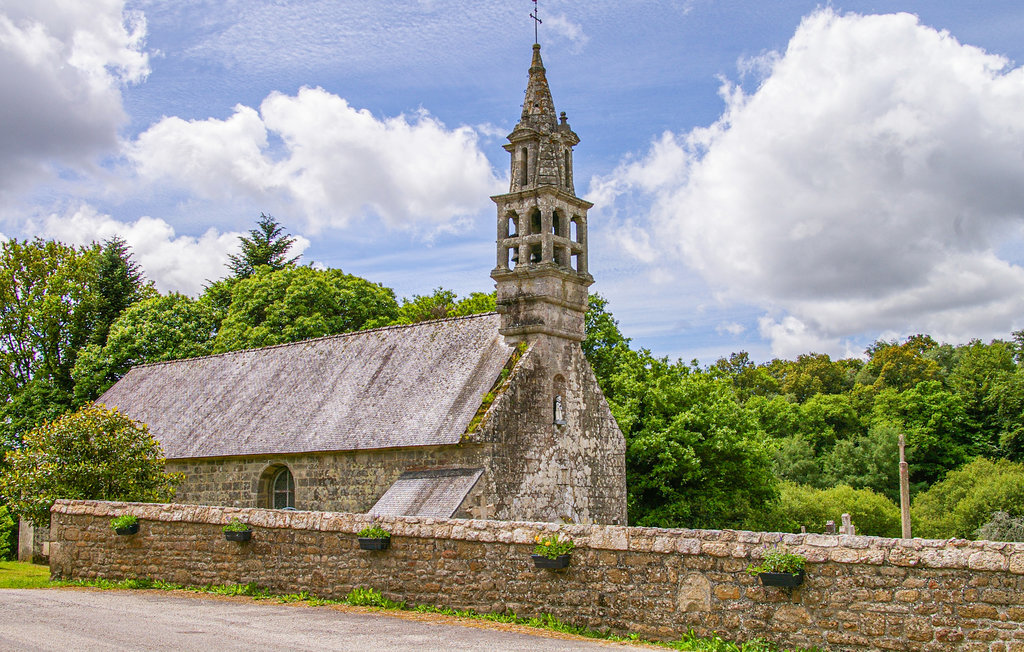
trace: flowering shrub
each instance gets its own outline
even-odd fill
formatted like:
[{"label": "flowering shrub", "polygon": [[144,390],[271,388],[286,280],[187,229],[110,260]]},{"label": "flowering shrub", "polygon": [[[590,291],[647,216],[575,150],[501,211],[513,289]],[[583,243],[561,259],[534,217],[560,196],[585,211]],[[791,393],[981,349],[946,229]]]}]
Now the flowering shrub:
[{"label": "flowering shrub", "polygon": [[558,532],[557,534],[545,536],[537,535],[535,538],[536,545],[534,549],[534,554],[541,555],[550,559],[555,559],[560,556],[569,554],[575,549],[575,543],[567,537],[562,537]]}]

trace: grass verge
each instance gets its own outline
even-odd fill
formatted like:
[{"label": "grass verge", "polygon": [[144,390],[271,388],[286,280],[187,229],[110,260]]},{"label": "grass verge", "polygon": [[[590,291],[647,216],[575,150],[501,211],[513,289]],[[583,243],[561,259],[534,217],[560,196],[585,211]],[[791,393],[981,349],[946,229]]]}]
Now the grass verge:
[{"label": "grass verge", "polygon": [[[318,597],[307,592],[288,594],[275,594],[253,583],[230,585],[186,586],[151,579],[130,579],[115,581],[101,580],[50,581],[46,586],[80,586],[104,589],[144,589],[175,590],[233,596],[247,596],[257,600],[269,600],[281,603],[304,603],[312,606],[343,605],[366,607],[384,610],[395,610],[444,615],[519,625],[591,638],[621,642],[632,642],[658,646],[673,650],[705,652],[781,652],[775,644],[758,639],[737,643],[726,641],[718,637],[702,638],[690,632],[676,641],[655,641],[644,639],[635,634],[621,636],[565,623],[547,613],[538,617],[522,617],[512,613],[479,613],[472,610],[458,610],[448,607],[425,605],[409,606],[404,602],[392,601],[373,588],[360,587],[353,590],[343,599],[336,600]],[[799,652],[820,652],[819,648],[800,648]]]},{"label": "grass verge", "polygon": [[50,572],[48,566],[14,561],[0,561],[0,589],[21,588],[40,588],[50,586]]}]

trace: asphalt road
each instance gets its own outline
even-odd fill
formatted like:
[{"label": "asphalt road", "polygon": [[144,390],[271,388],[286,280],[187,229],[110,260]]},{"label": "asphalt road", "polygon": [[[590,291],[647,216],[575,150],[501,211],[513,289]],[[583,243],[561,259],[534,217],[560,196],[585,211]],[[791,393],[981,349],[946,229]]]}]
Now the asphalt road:
[{"label": "asphalt road", "polygon": [[381,651],[414,650],[605,651],[631,647],[602,641],[555,638],[484,626],[480,621],[464,621],[474,626],[454,624],[453,619],[418,619],[414,616],[397,616],[386,613],[306,606],[157,591],[102,591],[71,589],[0,590],[0,650],[23,652],[46,651],[74,652],[98,650],[251,651],[256,649]]}]

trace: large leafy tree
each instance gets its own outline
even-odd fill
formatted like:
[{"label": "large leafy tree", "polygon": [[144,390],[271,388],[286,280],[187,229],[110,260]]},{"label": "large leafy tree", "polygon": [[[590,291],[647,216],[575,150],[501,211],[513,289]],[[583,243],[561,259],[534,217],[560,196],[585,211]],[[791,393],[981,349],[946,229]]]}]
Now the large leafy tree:
[{"label": "large leafy tree", "polygon": [[118,411],[95,406],[88,406],[34,429],[24,436],[24,446],[8,454],[9,469],[0,477],[0,495],[14,513],[39,525],[49,524],[49,508],[59,498],[137,501],[168,501],[173,497],[175,485],[181,480],[181,475],[164,473],[164,459],[159,445],[145,425],[132,421]]},{"label": "large leafy tree", "polygon": [[97,248],[73,248],[57,242],[38,239],[31,241],[9,240],[0,245],[0,448],[15,446],[27,430],[44,420],[58,415],[73,406],[73,384],[72,371],[79,352],[90,339],[95,321],[95,306],[92,281],[95,277]]},{"label": "large leafy tree", "polygon": [[992,518],[994,512],[1002,511],[1016,518],[1024,518],[1024,465],[1006,460],[993,461],[979,457],[959,469],[950,471],[945,478],[914,498],[912,509],[913,530],[915,535],[931,538],[975,538],[975,532]]},{"label": "large leafy tree", "polygon": [[744,527],[756,522],[762,509],[777,498],[776,480],[771,471],[770,451],[754,417],[737,400],[729,381],[693,367],[652,357],[645,350],[628,355],[612,378],[612,410],[625,435],[627,444],[626,461],[629,519],[635,525],[667,527]]},{"label": "large leafy tree", "polygon": [[218,320],[217,310],[206,299],[195,300],[177,293],[146,299],[127,308],[114,323],[104,346],[91,344],[79,356],[74,371],[76,398],[82,402],[95,399],[135,365],[200,356],[211,353]]},{"label": "large leafy tree", "polygon": [[249,236],[241,236],[241,254],[230,255],[228,266],[235,278],[247,278],[255,273],[256,269],[261,266],[266,266],[273,270],[279,270],[294,265],[299,257],[288,258],[288,253],[295,241],[291,234],[285,233],[283,228],[273,216],[261,213],[256,228],[249,231]]},{"label": "large leafy tree", "polygon": [[249,278],[238,281],[231,290],[231,304],[214,341],[214,352],[220,352],[278,344],[362,329],[370,320],[383,318],[390,322],[397,316],[398,305],[391,289],[335,269],[317,270],[310,267],[286,267],[277,271],[263,265]]},{"label": "large leafy tree", "polygon": [[411,299],[403,298],[395,317],[390,319],[385,315],[369,320],[365,327],[375,327],[396,324],[411,324],[423,321],[491,312],[495,310],[495,293],[475,292],[460,300],[454,291],[439,287],[431,295],[414,295]]}]

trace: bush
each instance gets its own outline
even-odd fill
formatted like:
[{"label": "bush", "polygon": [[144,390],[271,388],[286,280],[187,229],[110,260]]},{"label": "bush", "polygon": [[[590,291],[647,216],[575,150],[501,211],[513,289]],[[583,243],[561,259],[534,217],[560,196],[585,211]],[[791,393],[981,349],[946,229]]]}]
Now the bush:
[{"label": "bush", "polygon": [[181,474],[166,474],[160,447],[145,425],[133,421],[118,411],[94,406],[86,407],[36,428],[26,434],[23,447],[7,454],[8,469],[0,478],[0,493],[14,513],[40,526],[49,524],[49,508],[60,498],[151,502],[168,501],[173,497],[175,484],[181,480]]},{"label": "bush", "polygon": [[898,506],[887,498],[868,489],[854,489],[846,485],[823,490],[784,481],[780,486],[780,499],[774,510],[767,515],[766,529],[797,532],[802,525],[810,532],[824,532],[827,521],[832,520],[839,526],[843,513],[849,513],[858,534],[881,536],[900,536],[900,518]]},{"label": "bush", "polygon": [[979,457],[962,467],[947,474],[945,478],[914,498],[912,509],[914,535],[931,538],[974,538],[978,530],[998,511],[1005,511],[1012,517],[1024,517],[1024,464],[1001,460],[995,462]]},{"label": "bush", "polygon": [[16,524],[5,506],[0,505],[0,560],[4,560],[13,559],[16,553],[16,549],[15,528]]},{"label": "bush", "polygon": [[992,519],[976,531],[977,538],[992,541],[1003,541],[1024,542],[1024,518],[1015,518],[1002,511],[993,512]]}]

